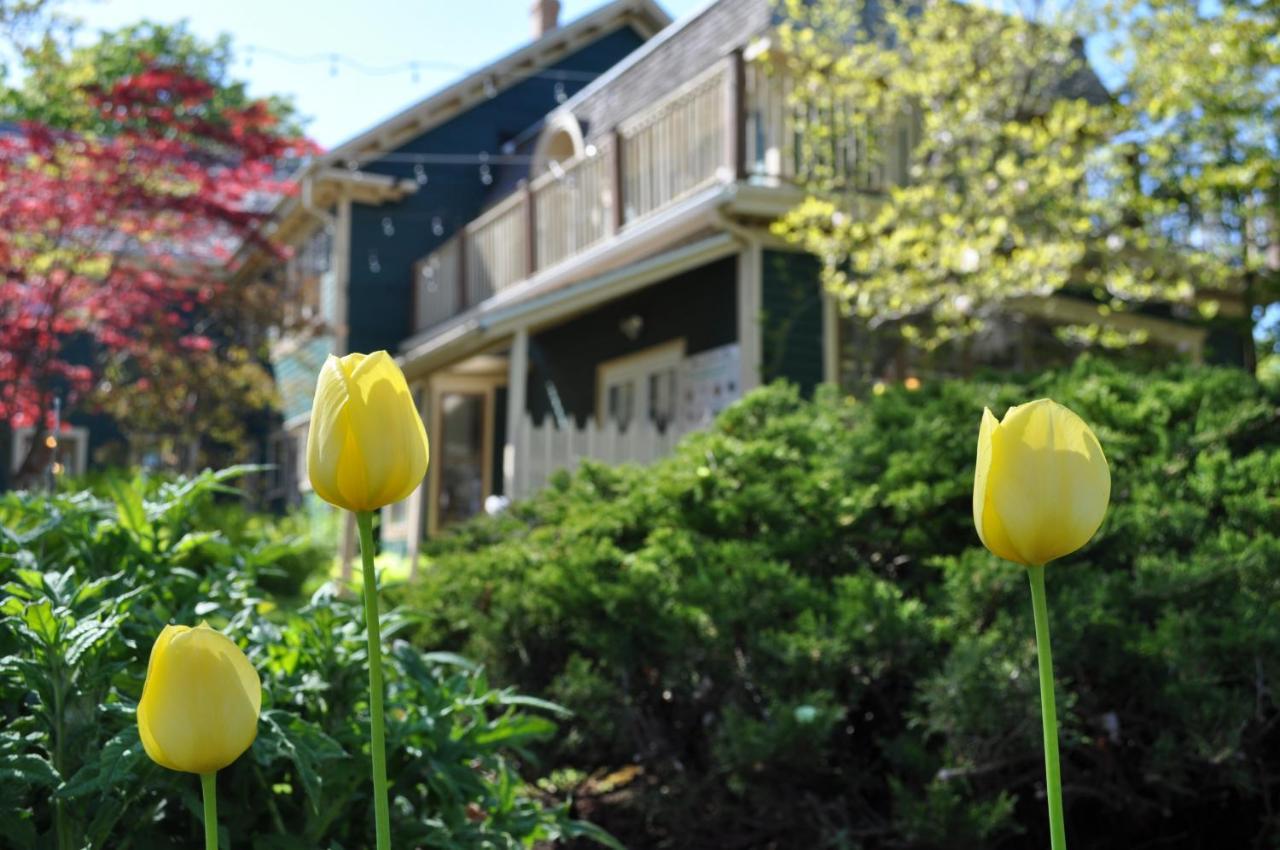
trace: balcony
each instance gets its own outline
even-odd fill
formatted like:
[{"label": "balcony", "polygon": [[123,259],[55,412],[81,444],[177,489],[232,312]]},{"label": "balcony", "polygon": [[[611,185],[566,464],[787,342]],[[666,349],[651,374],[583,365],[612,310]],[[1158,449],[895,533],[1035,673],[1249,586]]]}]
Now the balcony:
[{"label": "balcony", "polygon": [[[790,81],[759,63],[744,61],[741,51],[730,54],[662,100],[634,114],[603,138],[587,146],[585,154],[532,180],[468,225],[415,266],[414,332],[426,331],[612,238],[625,236],[628,230],[716,184],[751,181],[766,185],[784,185],[793,179],[801,158],[795,145],[797,124],[823,117],[798,115],[790,95]],[[828,163],[858,191],[874,191],[881,186],[885,172],[896,173],[897,150],[889,152],[887,167],[865,156],[866,141],[852,138],[832,143]]]}]

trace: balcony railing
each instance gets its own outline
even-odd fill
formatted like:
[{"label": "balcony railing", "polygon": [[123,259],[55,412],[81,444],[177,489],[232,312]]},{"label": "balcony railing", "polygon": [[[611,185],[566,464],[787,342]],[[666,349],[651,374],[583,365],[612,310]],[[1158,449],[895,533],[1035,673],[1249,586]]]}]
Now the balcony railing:
[{"label": "balcony railing", "polygon": [[[795,135],[801,123],[825,120],[821,110],[811,108],[802,115],[791,96],[791,80],[735,52],[653,105],[627,119],[578,158],[537,177],[464,228],[417,265],[415,331],[430,328],[543,271],[580,254],[616,234],[714,184],[756,177],[778,182],[792,181],[812,151],[799,153]],[[876,190],[882,185],[884,172],[896,170],[895,150],[888,151],[888,169],[871,160],[866,138],[841,139],[820,155],[832,172],[860,190]]]}]

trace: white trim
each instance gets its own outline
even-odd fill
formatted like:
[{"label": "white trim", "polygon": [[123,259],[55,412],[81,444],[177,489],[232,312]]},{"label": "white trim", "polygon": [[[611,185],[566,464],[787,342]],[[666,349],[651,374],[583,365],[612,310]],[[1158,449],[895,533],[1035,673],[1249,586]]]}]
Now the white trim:
[{"label": "white trim", "polygon": [[740,390],[744,395],[759,386],[761,381],[762,347],[762,331],[761,327],[763,259],[761,246],[758,239],[751,238],[738,255],[737,270],[737,325],[740,350]]},{"label": "white trim", "polygon": [[570,113],[557,113],[545,122],[537,138],[532,155],[532,161],[529,178],[534,179],[549,171],[549,162],[547,158],[547,149],[554,138],[561,134],[569,136],[574,153],[569,159],[557,162],[562,166],[576,161],[585,155],[586,147],[584,136],[579,122],[575,116]]},{"label": "white trim", "polygon": [[835,297],[824,286],[822,294],[822,337],[823,359],[823,383],[839,384],[839,335],[840,309]]},{"label": "white trim", "polygon": [[515,474],[521,459],[518,452],[520,444],[520,431],[525,420],[526,394],[528,375],[528,357],[529,339],[527,326],[520,326],[514,333],[508,358],[507,409],[506,439],[503,454],[503,470],[504,496],[510,499],[515,490]]}]

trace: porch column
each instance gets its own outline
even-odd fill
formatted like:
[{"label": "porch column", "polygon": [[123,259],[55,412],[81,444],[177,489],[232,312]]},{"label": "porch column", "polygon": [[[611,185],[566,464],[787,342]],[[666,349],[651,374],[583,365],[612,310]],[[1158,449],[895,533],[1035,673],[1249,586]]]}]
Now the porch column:
[{"label": "porch column", "polygon": [[840,308],[834,296],[824,288],[822,295],[822,335],[823,357],[823,383],[839,384],[839,338]]},{"label": "porch column", "polygon": [[737,256],[737,326],[740,351],[740,385],[742,393],[746,394],[761,384],[762,346],[761,314],[762,308],[762,251],[759,239],[752,239]]},{"label": "porch column", "polygon": [[525,460],[517,455],[517,446],[521,445],[520,432],[525,421],[526,391],[528,375],[528,328],[521,327],[513,335],[508,361],[507,419],[506,436],[503,453],[503,495],[510,500],[516,495],[517,465]]}]

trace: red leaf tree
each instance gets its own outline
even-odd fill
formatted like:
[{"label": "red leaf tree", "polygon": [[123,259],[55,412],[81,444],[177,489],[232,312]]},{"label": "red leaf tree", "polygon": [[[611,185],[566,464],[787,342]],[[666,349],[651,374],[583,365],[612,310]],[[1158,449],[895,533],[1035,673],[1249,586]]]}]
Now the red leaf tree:
[{"label": "red leaf tree", "polygon": [[[108,367],[139,382],[171,371],[170,367],[234,344],[245,331],[233,318],[248,305],[262,306],[230,283],[229,260],[249,242],[269,248],[263,229],[275,200],[291,189],[281,173],[285,164],[310,151],[310,144],[282,130],[272,110],[263,101],[232,105],[215,96],[215,86],[183,69],[145,61],[143,70],[82,92],[97,119],[91,130],[58,128],[30,120],[0,127],[0,420],[14,427],[50,428],[54,397],[71,407],[102,385]],[[22,471],[38,467],[40,439]]]}]

